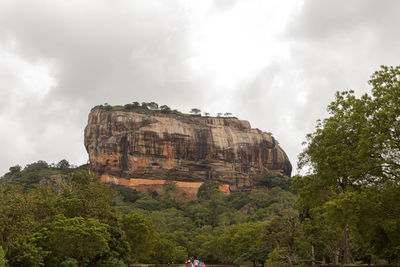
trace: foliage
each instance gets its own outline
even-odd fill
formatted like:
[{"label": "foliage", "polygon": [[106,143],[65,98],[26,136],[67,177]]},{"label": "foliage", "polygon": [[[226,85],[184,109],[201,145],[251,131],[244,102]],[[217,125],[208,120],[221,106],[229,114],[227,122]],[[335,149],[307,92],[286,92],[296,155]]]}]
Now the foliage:
[{"label": "foliage", "polygon": [[8,258],[8,262],[10,266],[36,267],[44,265],[44,257],[48,254],[39,247],[35,246],[32,242],[27,242],[29,243],[24,243],[12,248],[9,252]]},{"label": "foliage", "polygon": [[108,226],[93,218],[85,219],[81,217],[67,218],[63,215],[57,215],[52,222],[48,223],[39,231],[34,236],[34,241],[36,245],[52,253],[47,257],[46,261],[51,262],[55,262],[60,259],[72,258],[76,260],[79,266],[85,259],[91,261],[97,256],[109,251],[108,240],[110,236],[108,232]]},{"label": "foliage", "polygon": [[106,103],[103,105],[98,105],[92,108],[92,110],[97,109],[101,109],[109,111],[112,110],[130,111],[134,110],[135,112],[148,113],[152,114],[153,113],[160,112],[166,114],[174,114],[182,116],[190,116],[190,115],[182,113],[176,109],[172,110],[169,106],[165,105],[160,105],[160,107],[157,103],[153,102],[144,102],[140,103],[136,101],[131,103],[120,106],[122,105],[111,106]]},{"label": "foliage", "polygon": [[14,166],[9,168],[9,172],[4,175],[0,181],[13,184],[22,185],[24,186],[24,189],[28,189],[32,188],[36,184],[37,184],[42,180],[48,178],[53,175],[63,175],[71,172],[74,169],[69,168],[70,166],[67,160],[62,160],[56,165],[53,164],[49,165],[46,161],[39,160],[39,161],[26,165],[24,169],[19,165]]},{"label": "foliage", "polygon": [[33,200],[30,195],[25,196],[21,186],[3,185],[0,188],[0,214],[1,218],[0,231],[0,239],[2,243],[0,244],[3,248],[6,254],[9,255],[9,251],[14,247],[16,247],[28,240],[34,230],[35,226],[34,214],[32,214],[33,206]]},{"label": "foliage", "polygon": [[76,259],[71,258],[67,258],[67,259],[62,262],[61,262],[60,266],[63,267],[77,267],[78,265],[78,263]]},{"label": "foliage", "polygon": [[64,159],[62,160],[56,164],[56,168],[63,169],[68,169],[70,167],[70,163],[66,160]]},{"label": "foliage", "polygon": [[221,184],[216,181],[208,180],[210,181],[205,181],[199,188],[197,193],[197,197],[203,199],[211,199],[212,196],[216,194],[219,194],[218,187]]},{"label": "foliage", "polygon": [[201,114],[201,110],[197,108],[192,108],[189,113],[191,113],[195,115],[197,115]]},{"label": "foliage", "polygon": [[[103,105],[97,105],[92,108],[91,111],[98,109],[109,111],[134,111],[139,113],[156,114],[154,113],[173,114],[182,117],[201,116],[201,110],[197,108],[192,108],[189,112],[189,114],[173,109],[166,105],[159,105],[154,102],[144,102],[140,103],[136,101],[134,102],[123,105],[116,105],[112,106],[105,102]],[[223,115],[226,117],[232,117],[232,112],[227,112],[223,113],[219,112],[216,117],[220,117]],[[210,113],[204,111],[204,117],[209,117]],[[189,120],[182,120],[183,122],[188,123],[193,123]]]},{"label": "foliage", "polygon": [[141,260],[147,260],[151,252],[154,245],[154,231],[153,226],[140,215],[135,212],[131,212],[122,217],[122,227],[127,237],[131,252],[131,262],[137,262]]},{"label": "foliage", "polygon": [[96,265],[98,267],[111,267],[109,266],[116,267],[125,267],[127,266],[124,262],[123,260],[117,258],[111,257],[104,260],[99,261]]},{"label": "foliage", "polygon": [[[70,266],[121,266],[135,262],[158,263],[181,262],[188,256],[198,257],[206,262],[225,263],[238,263],[249,262],[274,265],[309,263],[331,263],[336,264],[362,260],[366,254],[372,254],[374,261],[400,262],[400,161],[400,71],[399,67],[383,67],[371,77],[372,92],[358,97],[352,91],[338,92],[334,100],[328,107],[329,117],[317,124],[315,131],[307,136],[304,152],[300,155],[299,166],[307,171],[305,176],[297,175],[292,179],[271,173],[260,180],[259,189],[248,192],[233,192],[229,195],[221,194],[216,190],[218,183],[207,182],[198,190],[198,200],[185,201],[182,193],[172,179],[166,183],[162,192],[149,194],[113,187],[100,183],[97,177],[70,169],[57,168],[41,161],[28,165],[23,169],[17,164],[0,180],[0,246],[4,249],[5,259],[13,266],[27,265]],[[110,110],[132,110],[149,113],[161,112],[187,116],[164,105],[160,106],[153,102],[141,104],[135,102],[124,106],[105,105],[99,108]],[[37,185],[43,178],[56,173],[62,180],[58,183]],[[85,248],[76,237],[84,229],[83,240],[91,238]],[[78,243],[76,252],[70,245],[73,241]],[[190,123],[192,119],[188,117],[186,121]]]},{"label": "foliage", "polygon": [[291,183],[290,178],[284,176],[278,173],[267,173],[260,181],[260,185],[270,188],[276,187],[280,187],[282,189],[287,191],[290,190]]},{"label": "foliage", "polygon": [[[299,194],[299,199],[296,205],[300,211],[300,216],[303,220],[303,228],[310,244],[318,246],[316,254],[337,262],[339,251],[342,250],[343,263],[348,263],[357,258],[361,258],[368,252],[384,258],[389,262],[400,262],[396,230],[400,226],[397,218],[398,210],[393,206],[399,206],[399,197],[398,190],[400,179],[400,106],[400,67],[389,67],[383,66],[373,74],[369,83],[372,87],[371,94],[365,94],[360,97],[355,96],[353,91],[336,92],[335,100],[328,106],[329,117],[317,123],[315,132],[307,135],[306,148],[299,158],[299,167],[308,169],[310,175],[295,178],[293,184]],[[335,241],[324,245],[321,237]],[[338,242],[342,242],[342,246],[338,246]]]},{"label": "foliage", "polygon": [[1,245],[0,248],[0,267],[4,267],[7,262],[6,257],[5,259],[5,254],[3,249]]},{"label": "foliage", "polygon": [[[189,256],[201,257],[205,262],[237,262],[251,260],[262,262],[268,254],[264,253],[267,242],[269,251],[278,243],[267,237],[271,231],[268,225],[283,235],[287,229],[279,230],[278,223],[271,224],[267,223],[277,217],[285,216],[285,210],[289,209],[294,200],[293,194],[277,187],[267,191],[238,192],[227,195],[215,191],[218,183],[205,183],[204,190],[200,190],[199,195],[205,196],[194,201],[185,201],[179,198],[181,194],[172,180],[165,185],[164,191],[155,199],[146,194],[107,185],[102,183],[94,176],[81,170],[63,175],[61,184],[34,185],[28,190],[23,190],[24,185],[1,184],[1,215],[8,219],[0,227],[2,238],[0,245],[4,248],[7,260],[33,266],[43,264],[50,266],[87,266],[91,265],[102,266],[113,265],[118,266],[139,261],[158,263],[181,262]],[[72,242],[78,245],[71,246]]]}]

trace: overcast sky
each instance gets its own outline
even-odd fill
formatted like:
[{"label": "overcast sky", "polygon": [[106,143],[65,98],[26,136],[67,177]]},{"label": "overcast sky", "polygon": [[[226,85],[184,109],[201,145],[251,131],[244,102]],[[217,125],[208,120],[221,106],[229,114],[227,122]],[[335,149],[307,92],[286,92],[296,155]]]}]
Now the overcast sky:
[{"label": "overcast sky", "polygon": [[367,82],[372,73],[382,65],[399,65],[400,55],[399,21],[400,0],[337,0],[333,1],[313,0],[258,1],[254,0],[180,0],[138,0],[59,0],[38,1],[0,0],[0,176],[8,171],[9,167],[18,164],[23,165],[39,160],[55,163],[64,158],[76,165],[86,163],[88,158],[83,142],[83,133],[90,109],[97,104],[125,104],[135,101],[156,102],[186,112],[195,107],[214,115],[218,112],[229,112],[241,119],[248,120],[252,126],[272,133],[287,153],[294,168],[306,134],[313,131],[316,120],[326,117],[326,108],[337,90],[354,89],[358,95],[371,90]]}]

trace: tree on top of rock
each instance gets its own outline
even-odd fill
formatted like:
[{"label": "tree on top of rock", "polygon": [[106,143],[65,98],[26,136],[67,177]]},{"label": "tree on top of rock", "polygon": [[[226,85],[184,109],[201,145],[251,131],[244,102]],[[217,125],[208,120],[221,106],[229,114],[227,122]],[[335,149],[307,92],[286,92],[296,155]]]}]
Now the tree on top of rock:
[{"label": "tree on top of rock", "polygon": [[201,110],[197,108],[192,108],[190,112],[191,114],[198,115],[201,113]]}]

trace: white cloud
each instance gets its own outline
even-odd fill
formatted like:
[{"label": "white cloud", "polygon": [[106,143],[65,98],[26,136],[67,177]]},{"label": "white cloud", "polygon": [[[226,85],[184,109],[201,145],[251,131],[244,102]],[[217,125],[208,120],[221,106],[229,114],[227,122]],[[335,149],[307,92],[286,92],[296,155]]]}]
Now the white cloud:
[{"label": "white cloud", "polygon": [[400,1],[351,0],[325,1],[316,0],[300,1],[247,1],[175,0],[171,1],[135,0],[110,1],[104,0],[72,1],[50,0],[28,1],[2,0],[0,6],[0,144],[4,148],[0,154],[0,173],[4,173],[12,164],[23,164],[42,159],[52,162],[65,158],[76,164],[85,163],[87,158],[83,143],[83,132],[91,106],[103,103],[122,104],[134,101],[153,101],[185,111],[197,107],[212,114],[219,112],[231,112],[240,118],[249,120],[253,126],[273,133],[288,154],[294,167],[305,135],[314,129],[315,120],[326,116],[326,105],[331,101],[336,90],[355,89],[357,94],[368,91],[367,79],[381,64],[396,65],[400,56],[400,39],[396,37],[400,18],[397,13]]},{"label": "white cloud", "polygon": [[198,16],[193,30],[190,34],[192,50],[191,67],[197,75],[201,75],[213,80],[213,85],[217,88],[234,88],[239,83],[253,78],[256,74],[273,61],[278,61],[289,56],[288,44],[278,39],[297,1],[287,1],[283,2],[273,1],[241,1],[227,10],[213,10],[211,6]]},{"label": "white cloud", "polygon": [[35,149],[35,143],[30,142],[32,131],[31,133],[26,121],[30,116],[31,108],[44,105],[43,100],[56,85],[56,82],[50,71],[50,65],[42,60],[31,62],[19,56],[16,52],[18,46],[16,41],[12,40],[8,42],[0,45],[0,77],[1,81],[0,88],[0,146],[3,150],[0,154],[0,160],[3,171],[7,170],[7,167],[17,164],[24,164],[29,162],[33,156],[37,157]]}]

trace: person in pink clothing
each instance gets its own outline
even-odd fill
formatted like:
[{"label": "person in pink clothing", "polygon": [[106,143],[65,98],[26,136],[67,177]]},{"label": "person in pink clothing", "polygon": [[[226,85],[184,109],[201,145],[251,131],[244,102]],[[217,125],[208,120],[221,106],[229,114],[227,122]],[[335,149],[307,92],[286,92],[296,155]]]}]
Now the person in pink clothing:
[{"label": "person in pink clothing", "polygon": [[201,261],[200,267],[205,267],[205,265],[203,261]]}]

